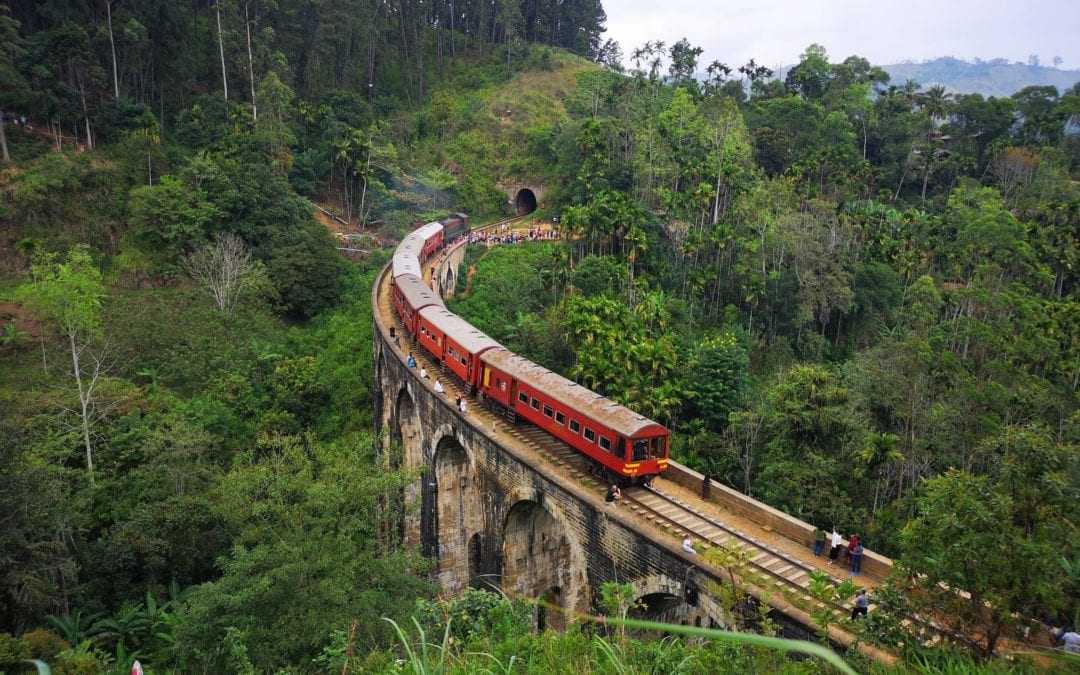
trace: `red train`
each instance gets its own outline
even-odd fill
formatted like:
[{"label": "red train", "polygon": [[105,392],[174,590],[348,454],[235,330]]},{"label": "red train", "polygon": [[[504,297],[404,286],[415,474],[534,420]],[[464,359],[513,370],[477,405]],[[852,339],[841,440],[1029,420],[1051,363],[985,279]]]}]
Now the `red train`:
[{"label": "red train", "polygon": [[424,284],[421,264],[468,229],[467,217],[458,213],[443,223],[432,222],[412,232],[401,242],[393,258],[393,304],[405,330],[419,345],[485,402],[509,412],[513,420],[525,419],[582,452],[623,483],[647,482],[667,468],[670,432],[661,425],[508,350],[447,309],[439,296]]}]

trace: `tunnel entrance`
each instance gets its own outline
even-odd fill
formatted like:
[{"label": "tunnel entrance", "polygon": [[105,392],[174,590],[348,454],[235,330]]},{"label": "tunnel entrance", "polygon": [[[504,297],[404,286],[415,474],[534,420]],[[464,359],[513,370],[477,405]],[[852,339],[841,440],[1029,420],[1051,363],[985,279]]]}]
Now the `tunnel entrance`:
[{"label": "tunnel entrance", "polygon": [[537,206],[537,200],[533,190],[526,188],[522,188],[517,193],[515,200],[515,207],[516,215],[520,216],[529,214],[536,210]]}]

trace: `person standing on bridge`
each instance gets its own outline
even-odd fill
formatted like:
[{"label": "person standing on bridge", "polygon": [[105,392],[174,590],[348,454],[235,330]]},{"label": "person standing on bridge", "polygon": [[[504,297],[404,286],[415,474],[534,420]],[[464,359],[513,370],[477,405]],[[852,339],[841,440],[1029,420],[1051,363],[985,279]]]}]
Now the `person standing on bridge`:
[{"label": "person standing on bridge", "polygon": [[861,541],[858,540],[857,537],[853,537],[856,542],[854,548],[850,549],[851,553],[851,571],[853,576],[858,576],[861,571],[861,562],[863,557],[864,551]]},{"label": "person standing on bridge", "polygon": [[463,415],[467,413],[467,403],[465,397],[459,397],[458,402],[458,407],[460,411]]},{"label": "person standing on bridge", "polygon": [[434,383],[434,389],[435,393],[442,395],[445,391],[445,390],[440,380],[436,379]]},{"label": "person standing on bridge", "polygon": [[848,542],[845,552],[845,561],[851,566],[855,547],[859,545],[859,536],[856,534],[852,534]]},{"label": "person standing on bridge", "polygon": [[831,533],[830,538],[831,547],[829,555],[829,565],[833,565],[839,556],[843,541],[843,538],[834,526]]},{"label": "person standing on bridge", "polygon": [[420,372],[420,376],[423,380],[428,378],[428,374],[425,367],[421,365]]},{"label": "person standing on bridge", "polygon": [[813,552],[816,558],[822,555],[826,538],[826,533],[819,527],[815,526],[813,537]]},{"label": "person standing on bridge", "polygon": [[414,355],[410,352],[408,355],[406,363],[408,368],[416,368],[417,363]]}]

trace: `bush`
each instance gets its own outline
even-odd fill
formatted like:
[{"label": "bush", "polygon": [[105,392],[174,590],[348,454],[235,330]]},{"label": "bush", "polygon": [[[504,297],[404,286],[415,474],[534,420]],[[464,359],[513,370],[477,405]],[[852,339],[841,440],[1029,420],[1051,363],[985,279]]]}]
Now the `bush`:
[{"label": "bush", "polygon": [[28,646],[30,653],[30,658],[37,658],[50,662],[54,660],[57,654],[72,647],[68,642],[52,631],[42,628],[38,628],[23,634],[22,639]]},{"label": "bush", "polygon": [[104,671],[108,665],[108,657],[94,649],[89,641],[85,641],[75,648],[62,651],[57,656],[52,671],[57,675],[98,675]]},{"label": "bush", "polygon": [[0,633],[0,666],[7,664],[17,663],[22,660],[30,657],[30,649],[24,640],[13,636],[7,633]]}]

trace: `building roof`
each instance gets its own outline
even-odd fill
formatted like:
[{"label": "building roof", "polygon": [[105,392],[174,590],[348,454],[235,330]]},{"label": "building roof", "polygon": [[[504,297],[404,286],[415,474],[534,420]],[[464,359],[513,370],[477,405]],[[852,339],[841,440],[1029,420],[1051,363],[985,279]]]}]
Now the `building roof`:
[{"label": "building roof", "polygon": [[656,427],[652,431],[664,431],[663,426],[633,411],[574,382],[507,350],[498,350],[485,353],[482,357],[483,361],[531,387],[548,395],[557,401],[626,437],[631,437],[649,427]]},{"label": "building roof", "polygon": [[462,318],[440,306],[428,306],[420,311],[421,316],[442,332],[471,353],[476,354],[494,348],[503,348],[499,343],[477,329]]},{"label": "building roof", "polygon": [[401,292],[409,306],[416,310],[432,305],[445,306],[440,296],[414,275],[407,274],[395,278],[394,282]]}]

